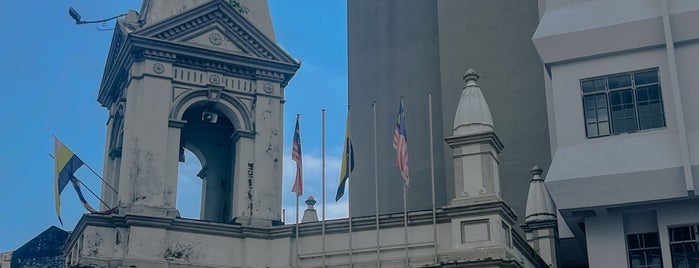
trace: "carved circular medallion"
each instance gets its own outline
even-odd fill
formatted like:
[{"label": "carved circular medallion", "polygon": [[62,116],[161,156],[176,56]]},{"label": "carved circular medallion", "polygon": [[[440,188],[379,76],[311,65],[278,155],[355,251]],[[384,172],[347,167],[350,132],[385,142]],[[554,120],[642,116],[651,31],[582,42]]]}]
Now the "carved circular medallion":
[{"label": "carved circular medallion", "polygon": [[222,44],[222,38],[220,34],[216,33],[211,33],[209,36],[209,41],[214,45],[218,46]]},{"label": "carved circular medallion", "polygon": [[273,85],[269,83],[265,83],[263,87],[263,89],[265,92],[270,94],[274,92],[274,88]]},{"label": "carved circular medallion", "polygon": [[153,66],[153,71],[158,74],[162,74],[164,71],[164,65],[160,63],[155,63]]},{"label": "carved circular medallion", "polygon": [[220,83],[221,79],[220,78],[218,75],[214,74],[212,74],[209,78],[209,83],[215,85],[221,84]]}]

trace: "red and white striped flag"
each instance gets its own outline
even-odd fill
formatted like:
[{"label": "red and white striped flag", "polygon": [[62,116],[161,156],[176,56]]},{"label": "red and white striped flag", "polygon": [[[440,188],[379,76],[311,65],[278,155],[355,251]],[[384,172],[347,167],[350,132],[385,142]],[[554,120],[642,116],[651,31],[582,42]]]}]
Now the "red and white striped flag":
[{"label": "red and white striped flag", "polygon": [[401,99],[397,120],[397,124],[394,132],[393,147],[396,151],[396,163],[401,173],[404,180],[404,187],[409,189],[409,183],[410,181],[409,176],[408,159],[407,136],[406,128],[405,123],[405,117],[403,107],[403,99]]},{"label": "red and white striped flag", "polygon": [[303,193],[302,167],[302,157],[300,136],[299,127],[299,116],[297,116],[296,124],[295,129],[293,140],[292,156],[292,160],[296,162],[296,175],[294,183],[291,192],[296,193],[297,196],[301,196]]}]

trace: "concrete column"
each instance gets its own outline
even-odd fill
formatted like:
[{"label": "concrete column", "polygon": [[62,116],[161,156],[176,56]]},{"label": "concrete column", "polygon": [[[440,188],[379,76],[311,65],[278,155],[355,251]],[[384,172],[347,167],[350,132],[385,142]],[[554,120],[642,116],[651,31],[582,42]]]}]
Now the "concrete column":
[{"label": "concrete column", "polygon": [[255,169],[255,154],[254,150],[255,146],[254,133],[236,131],[231,138],[233,145],[234,156],[233,160],[232,187],[231,191],[232,195],[230,209],[231,207],[231,217],[236,219],[237,223],[249,223],[252,216],[251,209],[253,198],[252,186],[254,185]]},{"label": "concrete column", "polygon": [[[124,132],[122,156],[119,183],[120,214],[129,213],[157,216],[167,216],[171,208],[166,205],[165,198],[165,183],[167,160],[169,128],[168,123],[172,86],[169,71],[158,76],[144,72],[154,63],[146,60],[133,63],[130,72],[130,80],[126,90],[126,100],[124,123]],[[165,68],[171,70],[170,65]]]},{"label": "concrete column", "polygon": [[283,121],[281,98],[258,94],[256,102],[255,121],[255,145],[254,162],[255,166],[254,171],[252,199],[253,200],[252,213],[252,218],[266,221],[281,220],[282,171]]},{"label": "concrete column", "polygon": [[[164,202],[165,206],[170,209],[176,210],[177,187],[179,162],[181,130],[186,122],[171,119],[168,124],[167,149],[167,154],[166,175],[164,181],[164,191],[165,189]],[[180,215],[178,211],[176,215]]]}]

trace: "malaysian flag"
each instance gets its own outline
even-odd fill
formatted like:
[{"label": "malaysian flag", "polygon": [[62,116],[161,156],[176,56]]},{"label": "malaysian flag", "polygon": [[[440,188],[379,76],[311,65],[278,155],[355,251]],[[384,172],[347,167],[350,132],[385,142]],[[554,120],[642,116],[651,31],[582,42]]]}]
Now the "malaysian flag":
[{"label": "malaysian flag", "polygon": [[295,128],[293,140],[292,156],[292,160],[296,162],[296,175],[294,183],[291,192],[295,192],[297,196],[301,196],[303,193],[302,168],[302,160],[301,145],[299,127],[299,116],[297,115],[296,125]]},{"label": "malaysian flag", "polygon": [[408,160],[407,137],[404,112],[403,107],[403,99],[401,98],[400,106],[398,115],[397,120],[397,124],[395,129],[393,143],[393,147],[396,151],[396,163],[401,173],[404,180],[404,187],[409,189],[409,175]]}]

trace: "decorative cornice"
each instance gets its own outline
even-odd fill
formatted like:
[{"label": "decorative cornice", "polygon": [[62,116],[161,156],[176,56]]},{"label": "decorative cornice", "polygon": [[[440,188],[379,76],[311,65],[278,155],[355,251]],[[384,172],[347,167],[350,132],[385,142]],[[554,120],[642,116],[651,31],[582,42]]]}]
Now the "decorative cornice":
[{"label": "decorative cornice", "polygon": [[453,149],[457,147],[465,145],[474,144],[487,143],[493,146],[498,154],[500,153],[504,147],[502,143],[495,132],[490,131],[486,132],[473,134],[461,136],[454,136],[446,137],[445,140],[449,145]]},{"label": "decorative cornice", "polygon": [[120,95],[121,86],[128,78],[128,71],[132,63],[148,59],[170,62],[177,66],[208,71],[215,71],[225,75],[250,79],[262,79],[279,83],[284,88],[301,65],[289,65],[281,63],[269,62],[259,59],[204,49],[171,42],[149,39],[128,35],[123,48],[110,66],[106,66],[102,84],[97,100],[106,108]]}]

